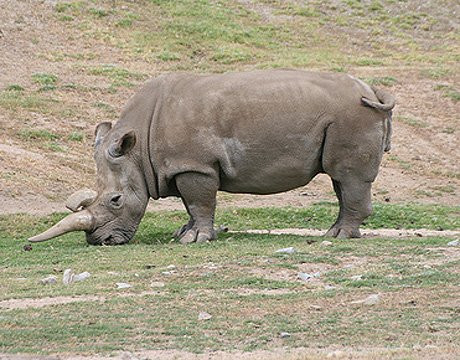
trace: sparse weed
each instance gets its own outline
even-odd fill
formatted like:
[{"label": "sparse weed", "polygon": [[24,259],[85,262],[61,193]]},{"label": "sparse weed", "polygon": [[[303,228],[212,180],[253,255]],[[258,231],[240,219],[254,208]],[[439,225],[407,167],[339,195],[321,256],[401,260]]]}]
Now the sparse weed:
[{"label": "sparse weed", "polygon": [[428,127],[428,124],[426,122],[411,116],[402,115],[398,115],[396,118],[396,121],[399,121],[410,126],[418,128],[424,128]]},{"label": "sparse weed", "polygon": [[55,140],[59,139],[60,136],[48,130],[44,129],[21,129],[18,134],[21,138],[25,140]]},{"label": "sparse weed", "polygon": [[73,132],[69,134],[67,138],[69,141],[80,142],[81,142],[85,139],[85,135],[81,132]]},{"label": "sparse weed", "polygon": [[32,75],[32,80],[37,84],[44,86],[55,86],[58,80],[58,78],[56,75],[47,73],[36,73]]},{"label": "sparse weed", "polygon": [[362,79],[366,82],[371,85],[375,85],[392,86],[398,83],[397,79],[393,77],[389,76],[385,76],[387,77],[374,77]]},{"label": "sparse weed", "polygon": [[12,84],[8,86],[4,89],[7,91],[23,91],[25,90],[24,87],[21,86],[17,84]]},{"label": "sparse weed", "polygon": [[25,109],[33,111],[39,111],[43,113],[47,113],[49,111],[49,107],[51,100],[34,94],[27,94],[23,91],[2,91],[0,94],[0,107],[8,110],[15,111],[19,109]]}]

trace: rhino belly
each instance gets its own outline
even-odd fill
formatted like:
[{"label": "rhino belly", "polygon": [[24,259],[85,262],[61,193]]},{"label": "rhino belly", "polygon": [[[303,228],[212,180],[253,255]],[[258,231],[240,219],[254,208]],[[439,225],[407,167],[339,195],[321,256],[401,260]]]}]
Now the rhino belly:
[{"label": "rhino belly", "polygon": [[320,146],[313,148],[302,145],[297,147],[287,146],[278,147],[273,145],[262,149],[249,149],[235,156],[230,156],[225,165],[221,163],[220,186],[220,190],[237,193],[270,194],[282,192],[294,189],[305,185],[321,171],[321,151]]}]

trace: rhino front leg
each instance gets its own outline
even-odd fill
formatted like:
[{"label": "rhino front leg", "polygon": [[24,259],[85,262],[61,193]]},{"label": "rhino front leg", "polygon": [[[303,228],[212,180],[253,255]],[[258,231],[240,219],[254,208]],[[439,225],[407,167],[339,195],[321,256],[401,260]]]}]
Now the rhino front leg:
[{"label": "rhino front leg", "polygon": [[218,180],[209,175],[198,173],[183,173],[175,177],[177,187],[188,213],[190,217],[189,223],[183,227],[178,235],[180,242],[184,244],[194,242],[204,242],[216,239],[216,233],[213,227],[214,221],[214,216],[216,205],[216,196],[218,188]]},{"label": "rhino front leg", "polygon": [[356,179],[341,182],[333,180],[334,189],[339,201],[340,209],[338,217],[335,223],[326,234],[325,236],[344,238],[357,238],[361,236],[359,228],[365,218],[366,218],[372,213],[371,194],[371,182],[365,182]]}]

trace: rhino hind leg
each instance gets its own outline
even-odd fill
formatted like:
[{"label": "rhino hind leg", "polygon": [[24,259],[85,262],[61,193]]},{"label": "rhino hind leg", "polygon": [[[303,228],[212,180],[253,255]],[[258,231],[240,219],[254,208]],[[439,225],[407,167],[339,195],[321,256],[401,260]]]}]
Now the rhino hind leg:
[{"label": "rhino hind leg", "polygon": [[216,205],[216,196],[218,188],[218,181],[211,176],[198,173],[183,173],[175,176],[176,185],[179,192],[190,217],[188,224],[184,225],[177,233],[181,243],[185,244],[195,242],[206,242],[216,239],[216,232],[214,229],[214,216]]},{"label": "rhino hind leg", "polygon": [[341,182],[333,179],[334,189],[338,198],[340,207],[338,218],[334,224],[324,236],[343,238],[359,238],[361,235],[359,229],[359,227],[365,219],[372,213],[371,194],[371,182],[366,182],[361,180],[353,179]]}]

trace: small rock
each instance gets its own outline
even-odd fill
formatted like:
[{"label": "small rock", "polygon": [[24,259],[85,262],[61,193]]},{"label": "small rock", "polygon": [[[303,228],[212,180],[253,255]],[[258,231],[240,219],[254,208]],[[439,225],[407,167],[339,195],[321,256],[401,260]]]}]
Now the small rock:
[{"label": "small rock", "polygon": [[280,338],[285,339],[283,338],[288,338],[292,335],[290,333],[286,332],[280,332]]},{"label": "small rock", "polygon": [[123,289],[130,288],[133,286],[127,283],[116,283],[117,287],[117,289]]},{"label": "small rock", "polygon": [[448,244],[447,242],[447,246],[459,246],[460,242],[459,240],[453,240],[455,241],[450,241]]},{"label": "small rock", "polygon": [[198,316],[198,320],[202,321],[206,320],[210,320],[212,317],[212,315],[206,312],[200,312]]},{"label": "small rock", "polygon": [[73,282],[76,282],[83,281],[90,277],[92,275],[88,272],[84,272],[77,275],[74,275],[73,280]]},{"label": "small rock", "polygon": [[289,248],[284,248],[276,250],[275,253],[279,253],[292,254],[297,252],[297,250],[293,247],[287,247]]},{"label": "small rock", "polygon": [[370,305],[374,305],[380,302],[380,295],[378,294],[374,294],[370,295],[365,299],[352,302],[350,303],[353,304],[359,304]]},{"label": "small rock", "polygon": [[326,246],[331,246],[334,244],[330,241],[322,241],[321,244],[321,246],[328,247]]},{"label": "small rock", "polygon": [[335,350],[335,351],[328,353],[326,357],[329,358],[340,358],[344,357],[345,353],[344,352],[339,350]]},{"label": "small rock", "polygon": [[336,286],[330,285],[325,285],[324,288],[326,290],[335,290],[336,288]]},{"label": "small rock", "polygon": [[54,284],[57,283],[57,277],[53,275],[49,276],[40,280],[40,282],[44,285],[50,284]]},{"label": "small rock", "polygon": [[73,282],[74,278],[74,273],[72,269],[65,269],[63,275],[63,280],[62,280],[64,285],[68,285]]},{"label": "small rock", "polygon": [[129,352],[125,352],[121,354],[121,360],[141,360],[133,354]]},{"label": "small rock", "polygon": [[151,285],[151,287],[164,287],[165,285],[165,283],[164,282],[156,281],[157,282],[152,282]]},{"label": "small rock", "polygon": [[355,275],[351,277],[351,280],[356,281],[362,280],[363,275]]},{"label": "small rock", "polygon": [[160,273],[163,275],[164,275],[168,276],[173,274],[175,272],[171,271],[164,271]]},{"label": "small rock", "polygon": [[24,244],[23,250],[26,251],[30,251],[32,250],[32,246],[30,244],[26,244],[25,246]]},{"label": "small rock", "polygon": [[298,277],[300,280],[307,281],[313,278],[318,278],[320,276],[320,272],[311,273],[307,273],[299,272],[298,275]]},{"label": "small rock", "polygon": [[177,269],[176,268],[176,266],[174,265],[170,265],[166,267],[166,269],[171,270]]}]

